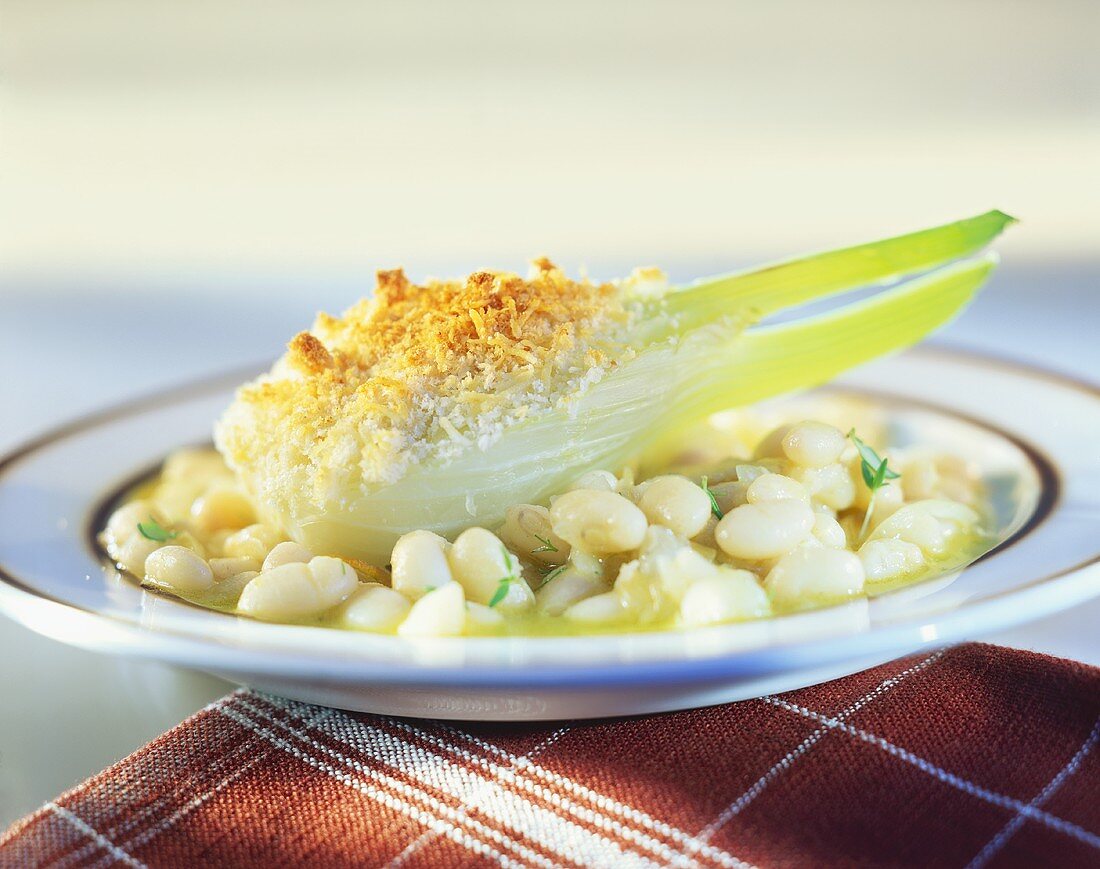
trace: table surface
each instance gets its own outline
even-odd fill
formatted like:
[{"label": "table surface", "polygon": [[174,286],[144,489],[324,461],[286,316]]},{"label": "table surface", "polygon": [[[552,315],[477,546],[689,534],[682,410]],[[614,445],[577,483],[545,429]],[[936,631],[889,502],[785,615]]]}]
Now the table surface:
[{"label": "table surface", "polygon": [[[76,286],[21,286],[0,288],[0,450],[5,450],[47,426],[131,396],[276,355],[286,337],[308,322],[317,308],[341,309],[355,297],[357,280],[338,276],[312,282],[329,290],[306,292],[286,281],[238,281],[224,294],[216,281],[183,287],[117,285],[109,290]],[[0,827],[139,747],[231,688],[227,683],[204,674],[85,652],[41,637],[0,618]],[[1006,264],[991,290],[936,340],[1013,357],[1100,382],[1100,263]],[[982,640],[1100,664],[1100,644],[1094,627],[1100,622],[1099,600],[1069,612]],[[673,271],[674,278],[709,272],[704,263]]]}]

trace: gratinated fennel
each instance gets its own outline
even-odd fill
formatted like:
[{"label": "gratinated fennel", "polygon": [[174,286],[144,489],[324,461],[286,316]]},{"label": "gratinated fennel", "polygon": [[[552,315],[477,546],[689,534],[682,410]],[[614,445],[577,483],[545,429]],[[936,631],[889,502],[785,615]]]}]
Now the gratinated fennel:
[{"label": "gratinated fennel", "polygon": [[[337,318],[321,314],[310,332],[298,335],[270,373],[243,387],[215,429],[218,448],[269,518],[313,551],[384,564],[396,537],[417,528],[449,536],[472,525],[496,526],[511,503],[541,503],[590,468],[619,466],[637,451],[716,411],[824,382],[854,365],[914,343],[958,313],[988,277],[996,258],[977,254],[1014,219],[994,211],[944,226],[669,289],[656,270],[641,270],[625,281],[607,284],[570,280],[547,260],[537,261],[527,279],[503,272],[478,272],[463,281],[435,281],[416,287],[400,271],[380,273],[376,293]],[[900,281],[895,287],[825,314],[772,326],[754,325],[772,313],[851,289]]]}]

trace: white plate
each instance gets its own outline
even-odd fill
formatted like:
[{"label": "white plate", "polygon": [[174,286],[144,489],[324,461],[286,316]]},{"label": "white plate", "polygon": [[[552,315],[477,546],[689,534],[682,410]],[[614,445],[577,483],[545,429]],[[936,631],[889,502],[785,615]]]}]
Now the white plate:
[{"label": "white plate", "polygon": [[718,703],[808,685],[864,668],[922,647],[973,638],[1074,606],[1100,592],[1100,390],[1049,374],[982,357],[929,348],[874,363],[844,378],[838,385],[889,406],[897,440],[926,443],[958,452],[977,462],[996,493],[998,549],[967,570],[875,598],[805,614],[685,632],[638,633],[575,638],[459,638],[417,640],[304,627],[264,624],[206,610],[141,589],[104,564],[92,537],[106,498],[182,444],[207,442],[212,421],[229,401],[234,386],[253,372],[238,372],[97,415],[55,431],[0,461],[0,610],[39,633],[79,646],[191,667],[286,696],[346,708],[407,716],[491,720],[532,720],[636,714]]}]

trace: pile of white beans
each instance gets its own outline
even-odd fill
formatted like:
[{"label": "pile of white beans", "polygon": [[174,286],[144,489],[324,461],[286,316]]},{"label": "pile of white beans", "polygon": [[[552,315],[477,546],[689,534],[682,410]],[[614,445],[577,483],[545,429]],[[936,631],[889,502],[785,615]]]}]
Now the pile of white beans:
[{"label": "pile of white beans", "polygon": [[[974,474],[958,458],[928,453],[890,454],[890,463],[902,476],[878,489],[864,530],[871,493],[863,481],[857,451],[839,428],[808,420],[776,429],[761,440],[751,458],[726,461],[710,469],[705,489],[701,479],[670,473],[635,483],[631,474],[590,471],[545,506],[522,504],[509,508],[500,529],[468,528],[451,541],[423,529],[400,537],[386,569],[311,552],[262,522],[215,452],[185,449],[171,456],[156,484],[112,514],[100,538],[116,564],[152,587],[268,622],[317,622],[348,629],[413,636],[447,636],[508,632],[569,633],[726,623],[843,601],[879,587],[922,578],[951,560],[977,536],[979,488]],[[152,540],[137,527],[152,520],[168,532],[163,540]]]}]

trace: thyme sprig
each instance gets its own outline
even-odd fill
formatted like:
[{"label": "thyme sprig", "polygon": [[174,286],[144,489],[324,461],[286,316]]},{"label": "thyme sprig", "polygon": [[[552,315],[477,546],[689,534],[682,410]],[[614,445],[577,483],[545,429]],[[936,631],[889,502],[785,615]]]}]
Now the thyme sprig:
[{"label": "thyme sprig", "polygon": [[154,518],[150,515],[147,522],[138,522],[137,527],[140,534],[147,539],[157,542],[165,542],[178,536],[178,532],[166,529]]},{"label": "thyme sprig", "polygon": [[543,537],[539,535],[533,535],[542,545],[532,550],[532,554],[535,554],[545,552],[559,552],[558,547],[547,537]]},{"label": "thyme sprig", "polygon": [[887,482],[899,478],[901,474],[888,467],[888,458],[878,456],[877,452],[858,437],[853,427],[848,433],[848,437],[855,446],[860,456],[861,468],[861,476],[871,495],[859,534],[859,541],[863,540],[867,532],[874,511],[876,494]]},{"label": "thyme sprig", "polygon": [[499,580],[497,588],[488,603],[489,608],[493,608],[503,601],[506,597],[512,584],[518,581],[519,577],[510,552],[502,545],[501,549],[503,554],[505,564],[508,565],[509,572]]},{"label": "thyme sprig", "polygon": [[539,588],[542,588],[562,574],[568,566],[568,564],[563,564],[552,568],[546,572],[540,585]]},{"label": "thyme sprig", "polygon": [[712,489],[708,485],[708,476],[702,476],[700,485],[702,489],[707,496],[710,502],[712,514],[719,520],[723,518],[724,514],[718,503],[716,496]]}]

